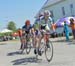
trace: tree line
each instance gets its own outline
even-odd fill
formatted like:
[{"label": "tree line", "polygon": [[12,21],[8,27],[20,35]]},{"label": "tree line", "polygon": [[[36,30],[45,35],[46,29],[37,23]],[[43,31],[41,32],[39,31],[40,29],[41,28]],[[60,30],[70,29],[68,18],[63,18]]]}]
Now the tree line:
[{"label": "tree line", "polygon": [[17,29],[15,22],[11,21],[10,21],[7,26],[7,29],[14,31],[18,30]]}]

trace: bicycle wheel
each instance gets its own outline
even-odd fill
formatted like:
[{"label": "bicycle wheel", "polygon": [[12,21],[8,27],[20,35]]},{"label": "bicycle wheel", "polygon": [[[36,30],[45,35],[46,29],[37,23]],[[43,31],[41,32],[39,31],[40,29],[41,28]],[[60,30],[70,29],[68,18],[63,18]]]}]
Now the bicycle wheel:
[{"label": "bicycle wheel", "polygon": [[40,44],[40,48],[42,55],[45,50],[45,43],[44,39],[42,39]]},{"label": "bicycle wheel", "polygon": [[31,42],[28,42],[27,40],[26,49],[26,53],[29,54],[31,50]]},{"label": "bicycle wheel", "polygon": [[53,56],[53,46],[51,41],[49,40],[45,46],[45,56],[48,62],[50,62],[52,60]]}]

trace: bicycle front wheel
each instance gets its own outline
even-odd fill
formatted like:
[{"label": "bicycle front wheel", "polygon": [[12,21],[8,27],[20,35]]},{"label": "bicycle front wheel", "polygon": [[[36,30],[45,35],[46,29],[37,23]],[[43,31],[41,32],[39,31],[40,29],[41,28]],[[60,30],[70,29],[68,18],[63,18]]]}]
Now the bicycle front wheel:
[{"label": "bicycle front wheel", "polygon": [[26,53],[29,54],[31,50],[31,42],[27,42],[26,47]]},{"label": "bicycle front wheel", "polygon": [[25,44],[22,44],[22,46],[21,55],[23,53],[25,48]]},{"label": "bicycle front wheel", "polygon": [[46,43],[45,50],[45,56],[48,62],[50,62],[52,60],[53,56],[53,46],[51,41],[50,40]]}]

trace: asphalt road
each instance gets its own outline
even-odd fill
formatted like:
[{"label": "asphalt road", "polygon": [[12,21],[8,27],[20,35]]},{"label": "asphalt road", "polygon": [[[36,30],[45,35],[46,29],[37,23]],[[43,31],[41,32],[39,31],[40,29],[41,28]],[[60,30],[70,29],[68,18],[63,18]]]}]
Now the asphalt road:
[{"label": "asphalt road", "polygon": [[28,56],[25,52],[22,54],[20,54],[20,49],[19,51],[20,43],[19,41],[15,41],[11,42],[13,41],[7,42],[0,42],[0,66],[75,66],[75,41],[73,40],[72,40],[69,42],[64,41],[64,38],[58,38],[54,39],[51,39],[52,43],[53,43],[54,53],[52,61],[49,63],[46,61],[44,54],[40,57],[39,55],[39,60],[37,61],[36,62],[35,55],[33,52],[33,48],[31,51],[29,55]]}]

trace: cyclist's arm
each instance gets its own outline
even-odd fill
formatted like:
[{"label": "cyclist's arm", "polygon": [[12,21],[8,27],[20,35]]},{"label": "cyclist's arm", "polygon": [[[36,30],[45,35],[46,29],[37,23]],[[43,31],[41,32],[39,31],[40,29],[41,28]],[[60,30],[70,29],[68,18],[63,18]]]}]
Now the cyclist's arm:
[{"label": "cyclist's arm", "polygon": [[22,29],[22,33],[25,34],[25,26],[23,26]]}]

